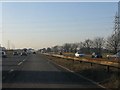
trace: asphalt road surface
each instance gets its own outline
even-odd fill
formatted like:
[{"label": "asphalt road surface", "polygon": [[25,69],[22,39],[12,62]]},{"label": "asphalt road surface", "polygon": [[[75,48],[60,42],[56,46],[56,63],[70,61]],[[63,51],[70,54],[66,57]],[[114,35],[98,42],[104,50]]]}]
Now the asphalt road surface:
[{"label": "asphalt road surface", "polygon": [[52,63],[45,55],[37,54],[30,54],[32,55],[24,56],[14,56],[6,58],[3,58],[2,63],[2,72],[3,72],[2,76],[3,78],[2,83],[2,87],[5,88],[102,88],[95,84],[72,73]]}]

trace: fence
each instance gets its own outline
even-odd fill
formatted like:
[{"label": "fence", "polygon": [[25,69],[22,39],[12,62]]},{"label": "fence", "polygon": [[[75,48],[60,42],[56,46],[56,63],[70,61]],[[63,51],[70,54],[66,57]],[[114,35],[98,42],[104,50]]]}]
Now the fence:
[{"label": "fence", "polygon": [[49,56],[58,57],[56,58],[61,58],[71,60],[74,62],[75,61],[83,62],[92,64],[90,65],[93,66],[93,64],[97,64],[102,66],[106,66],[107,68],[107,72],[109,72],[110,68],[111,67],[115,68],[120,69],[120,67],[119,63],[110,61],[105,60],[107,61],[92,60],[92,61],[87,59],[81,58],[72,57],[68,56],[60,55],[52,54],[44,53],[45,55]]}]

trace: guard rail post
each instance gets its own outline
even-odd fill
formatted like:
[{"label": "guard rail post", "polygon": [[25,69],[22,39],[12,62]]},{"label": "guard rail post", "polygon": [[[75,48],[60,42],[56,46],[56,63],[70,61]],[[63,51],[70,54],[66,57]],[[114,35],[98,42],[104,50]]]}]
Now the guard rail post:
[{"label": "guard rail post", "polygon": [[109,72],[110,67],[108,65],[107,68],[107,72]]},{"label": "guard rail post", "polygon": [[92,66],[93,66],[92,62],[91,65]]}]

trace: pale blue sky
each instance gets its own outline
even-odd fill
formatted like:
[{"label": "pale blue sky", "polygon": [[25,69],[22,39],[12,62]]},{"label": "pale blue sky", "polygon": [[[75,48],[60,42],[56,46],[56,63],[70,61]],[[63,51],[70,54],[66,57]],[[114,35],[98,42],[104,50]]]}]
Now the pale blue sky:
[{"label": "pale blue sky", "polygon": [[113,27],[114,17],[117,10],[118,9],[117,2],[104,2],[100,3],[96,2],[73,2],[64,2],[60,3],[52,2],[47,3],[39,2],[26,2],[18,3],[13,2],[9,3],[2,3],[2,20],[3,28],[2,26],[3,32],[3,44],[6,48],[7,46],[8,39],[9,40],[11,44],[11,49],[13,45],[14,44],[16,48],[32,47],[33,48],[40,48],[57,45],[61,45],[65,43],[71,43],[83,41],[88,38],[92,39],[99,36],[101,37],[105,37],[105,38],[111,34],[113,30]]}]

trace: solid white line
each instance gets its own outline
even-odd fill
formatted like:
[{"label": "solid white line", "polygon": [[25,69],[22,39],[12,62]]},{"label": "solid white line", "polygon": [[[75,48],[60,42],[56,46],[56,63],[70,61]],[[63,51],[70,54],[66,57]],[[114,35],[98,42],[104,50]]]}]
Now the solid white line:
[{"label": "solid white line", "polygon": [[24,62],[20,62],[20,63],[17,64],[20,65]]},{"label": "solid white line", "polygon": [[88,77],[84,77],[84,76],[77,73],[63,66],[56,63],[52,61],[51,62],[60,67],[76,75],[80,77],[93,83],[94,84],[98,85],[100,87],[105,89],[106,87],[103,86],[96,82],[92,80],[87,78]]}]

